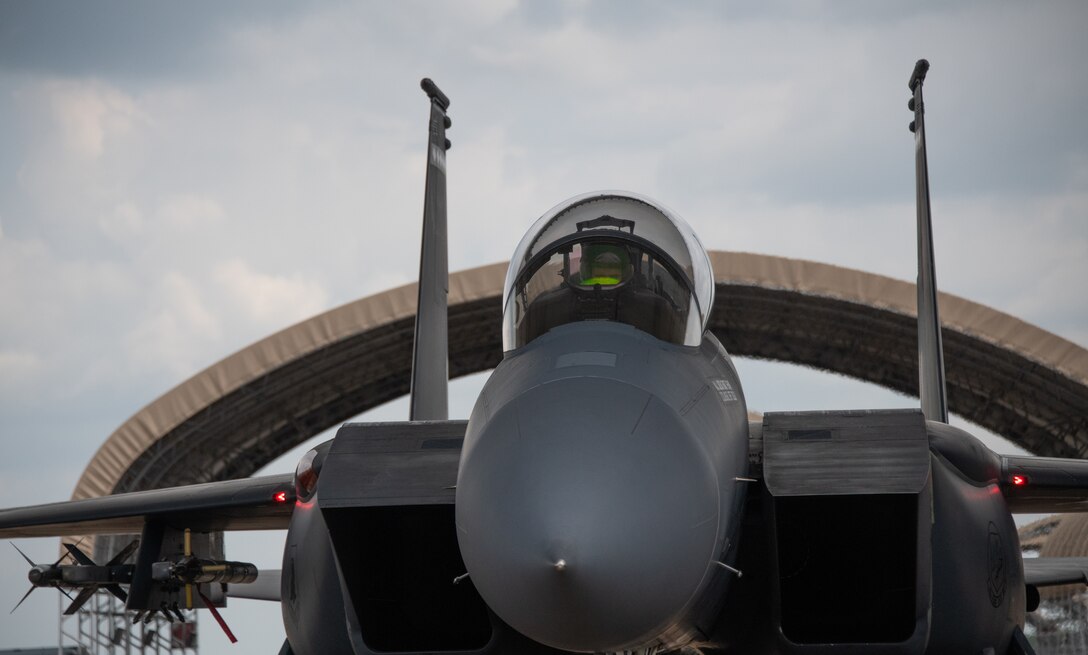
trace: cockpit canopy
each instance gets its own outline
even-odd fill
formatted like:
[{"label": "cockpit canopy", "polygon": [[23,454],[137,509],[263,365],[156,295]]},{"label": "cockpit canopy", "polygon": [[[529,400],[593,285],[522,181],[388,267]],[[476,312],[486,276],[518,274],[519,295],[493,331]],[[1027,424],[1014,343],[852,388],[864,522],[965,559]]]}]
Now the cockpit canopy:
[{"label": "cockpit canopy", "polygon": [[579,321],[604,320],[626,323],[670,343],[692,346],[699,344],[714,300],[713,273],[705,250],[684,220],[648,198],[625,192],[598,192],[580,195],[553,208],[531,227],[512,257],[504,288],[504,351],[513,351],[556,326]]}]

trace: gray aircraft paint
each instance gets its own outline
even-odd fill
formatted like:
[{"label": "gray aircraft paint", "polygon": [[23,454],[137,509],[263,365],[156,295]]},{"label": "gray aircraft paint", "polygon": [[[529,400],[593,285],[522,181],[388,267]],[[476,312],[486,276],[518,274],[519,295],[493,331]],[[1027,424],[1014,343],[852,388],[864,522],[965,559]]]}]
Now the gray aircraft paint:
[{"label": "gray aircraft paint", "polygon": [[909,127],[915,138],[918,275],[917,281],[919,389],[922,410],[930,420],[948,423],[943,347],[937,298],[936,273],[932,229],[922,90],[924,79],[929,67],[929,62],[923,59],[918,61],[908,83],[912,96],[908,105],[914,113],[914,118]]},{"label": "gray aircraft paint", "polygon": [[[484,388],[469,421],[458,477],[457,506],[458,541],[471,577],[489,606],[514,628],[543,643],[571,650],[616,651],[666,644],[679,645],[697,635],[699,615],[721,599],[704,597],[714,581],[734,576],[715,562],[732,560],[745,484],[735,481],[747,473],[748,431],[744,402],[725,402],[719,394],[707,392],[718,379],[740,388],[728,355],[709,333],[700,349],[666,344],[628,325],[588,321],[558,327],[502,360]],[[601,365],[602,352],[614,356],[615,365]],[[572,355],[585,359],[580,366],[567,365]]]},{"label": "gray aircraft paint", "polygon": [[443,420],[448,418],[448,261],[446,167],[446,151],[451,146],[445,135],[451,123],[446,114],[451,101],[430,79],[425,78],[420,84],[431,101],[428,136],[428,161],[426,173],[416,321],[414,334],[409,416],[410,420]]}]

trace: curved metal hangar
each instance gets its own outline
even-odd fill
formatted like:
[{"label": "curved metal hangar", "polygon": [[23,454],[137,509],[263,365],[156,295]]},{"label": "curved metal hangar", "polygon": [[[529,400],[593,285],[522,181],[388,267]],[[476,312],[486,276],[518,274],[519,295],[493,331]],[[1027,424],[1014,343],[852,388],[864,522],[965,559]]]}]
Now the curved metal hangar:
[{"label": "curved metal hangar", "polygon": [[[74,499],[145,489],[248,476],[279,455],[325,429],[408,392],[416,290],[414,283],[349,303],[278,332],[210,366],[141,409],[110,436],[87,467],[74,492]],[[707,324],[732,355],[794,362],[871,382],[905,393],[917,393],[915,285],[860,271],[807,261],[746,253],[710,251],[716,289]],[[1039,455],[1084,458],[1088,453],[1088,350],[1000,311],[948,294],[940,294],[951,410]],[[493,368],[502,359],[502,291],[506,262],[452,273],[449,300],[450,376],[457,377]]]}]

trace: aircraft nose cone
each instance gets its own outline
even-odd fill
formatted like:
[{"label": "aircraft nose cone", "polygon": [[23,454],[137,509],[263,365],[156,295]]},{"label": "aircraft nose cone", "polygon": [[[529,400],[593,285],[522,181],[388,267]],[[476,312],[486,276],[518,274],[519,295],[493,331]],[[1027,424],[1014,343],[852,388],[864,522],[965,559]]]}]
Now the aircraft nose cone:
[{"label": "aircraft nose cone", "polygon": [[646,644],[674,622],[700,587],[714,554],[719,525],[717,479],[705,455],[673,410],[641,389],[613,380],[574,378],[537,386],[500,410],[478,431],[470,427],[457,487],[458,539],[471,579],[489,606],[512,627],[540,643],[572,651],[615,651]]}]

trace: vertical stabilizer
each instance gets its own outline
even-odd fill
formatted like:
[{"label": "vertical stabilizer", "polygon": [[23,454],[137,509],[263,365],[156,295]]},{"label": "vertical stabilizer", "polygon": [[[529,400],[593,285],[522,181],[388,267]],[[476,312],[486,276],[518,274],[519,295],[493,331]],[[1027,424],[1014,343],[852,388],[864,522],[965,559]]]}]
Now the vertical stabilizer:
[{"label": "vertical stabilizer", "polygon": [[423,78],[421,86],[431,100],[420,267],[411,379],[410,420],[444,420],[448,418],[448,358],[447,307],[448,285],[446,163],[446,152],[451,145],[444,134],[451,123],[446,114],[450,100],[429,78]]},{"label": "vertical stabilizer", "polygon": [[917,288],[919,391],[922,409],[927,419],[947,423],[948,419],[943,349],[937,298],[925,135],[922,86],[930,64],[923,58],[917,62],[908,84],[913,95],[907,106],[914,112],[914,120],[909,126],[915,137],[917,229],[918,235],[918,269]]}]

